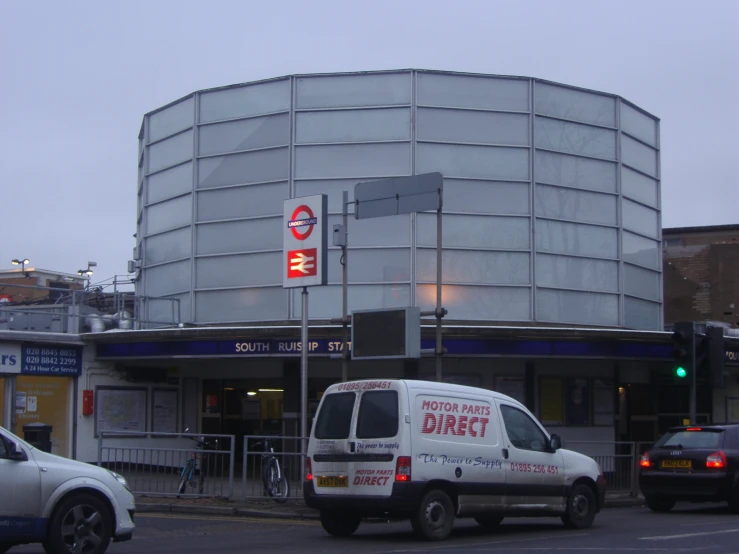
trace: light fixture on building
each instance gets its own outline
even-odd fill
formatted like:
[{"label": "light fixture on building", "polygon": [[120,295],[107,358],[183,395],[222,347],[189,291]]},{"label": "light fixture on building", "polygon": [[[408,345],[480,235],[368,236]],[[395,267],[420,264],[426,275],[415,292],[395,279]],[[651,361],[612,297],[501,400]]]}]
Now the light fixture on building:
[{"label": "light fixture on building", "polygon": [[18,259],[14,259],[10,262],[14,265],[21,265],[22,267],[22,272],[26,273],[25,272],[25,266],[29,264],[30,264],[30,260],[26,258],[22,258]]},{"label": "light fixture on building", "polygon": [[257,395],[257,392],[252,391],[248,391],[247,394],[249,396],[253,396]]},{"label": "light fixture on building", "polygon": [[89,261],[87,269],[81,269],[77,271],[78,275],[82,276],[86,276],[88,277],[92,275],[94,271],[90,268],[96,267],[97,263],[93,261]]},{"label": "light fixture on building", "polygon": [[261,388],[257,390],[260,392],[284,392],[284,389],[273,389]]}]

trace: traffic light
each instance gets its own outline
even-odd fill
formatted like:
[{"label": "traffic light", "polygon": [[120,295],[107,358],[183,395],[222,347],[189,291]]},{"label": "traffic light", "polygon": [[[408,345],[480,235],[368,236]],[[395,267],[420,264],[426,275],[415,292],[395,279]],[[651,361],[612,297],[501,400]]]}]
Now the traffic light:
[{"label": "traffic light", "polygon": [[693,322],[679,322],[674,324],[674,331],[672,336],[674,365],[674,375],[680,379],[684,379],[690,376],[693,370],[694,372],[693,359],[695,344],[695,327]]},{"label": "traffic light", "polygon": [[725,353],[723,328],[719,327],[707,327],[708,349],[707,357],[708,359],[708,379],[711,386],[715,388],[720,388],[724,386],[724,378],[726,374],[724,367],[724,361]]}]

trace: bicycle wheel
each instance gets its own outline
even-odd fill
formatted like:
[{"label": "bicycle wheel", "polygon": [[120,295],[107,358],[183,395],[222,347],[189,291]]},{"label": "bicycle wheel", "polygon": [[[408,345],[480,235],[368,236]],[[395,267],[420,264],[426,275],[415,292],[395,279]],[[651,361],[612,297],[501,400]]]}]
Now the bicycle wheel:
[{"label": "bicycle wheel", "polygon": [[187,484],[191,478],[192,474],[192,460],[188,460],[185,465],[181,474],[181,477],[178,489],[178,494],[182,494],[186,491]]},{"label": "bicycle wheel", "polygon": [[263,467],[262,473],[263,487],[266,494],[271,497],[273,496],[274,484],[277,479],[278,473],[274,458],[269,458],[266,462]]},{"label": "bicycle wheel", "polygon": [[206,475],[206,465],[207,463],[204,457],[201,462],[198,484],[198,494],[202,495],[204,490],[204,483]]},{"label": "bicycle wheel", "polygon": [[272,497],[277,503],[285,503],[289,494],[289,482],[283,473],[281,473],[277,459],[273,457],[269,461],[265,466],[264,475],[265,490],[268,496]]},{"label": "bicycle wheel", "polygon": [[273,499],[279,503],[285,503],[289,497],[290,489],[289,482],[285,476],[281,475],[278,481]]}]

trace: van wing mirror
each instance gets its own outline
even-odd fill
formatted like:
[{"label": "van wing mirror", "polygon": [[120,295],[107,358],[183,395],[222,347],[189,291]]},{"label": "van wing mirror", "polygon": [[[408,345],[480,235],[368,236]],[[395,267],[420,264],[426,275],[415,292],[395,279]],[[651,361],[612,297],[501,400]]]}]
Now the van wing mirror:
[{"label": "van wing mirror", "polygon": [[6,445],[8,453],[8,459],[15,461],[28,461],[28,457],[18,442],[14,441],[7,441]]},{"label": "van wing mirror", "polygon": [[556,434],[552,434],[550,438],[549,445],[551,450],[554,451],[558,450],[562,448],[562,442],[560,436]]}]

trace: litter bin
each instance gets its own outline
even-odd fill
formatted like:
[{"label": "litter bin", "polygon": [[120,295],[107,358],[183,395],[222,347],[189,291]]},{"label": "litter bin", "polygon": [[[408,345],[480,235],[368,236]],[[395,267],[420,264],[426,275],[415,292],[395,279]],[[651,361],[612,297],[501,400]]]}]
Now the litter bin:
[{"label": "litter bin", "polygon": [[24,440],[28,443],[42,451],[50,453],[52,448],[51,435],[53,428],[51,425],[40,423],[31,423],[23,426]]}]

